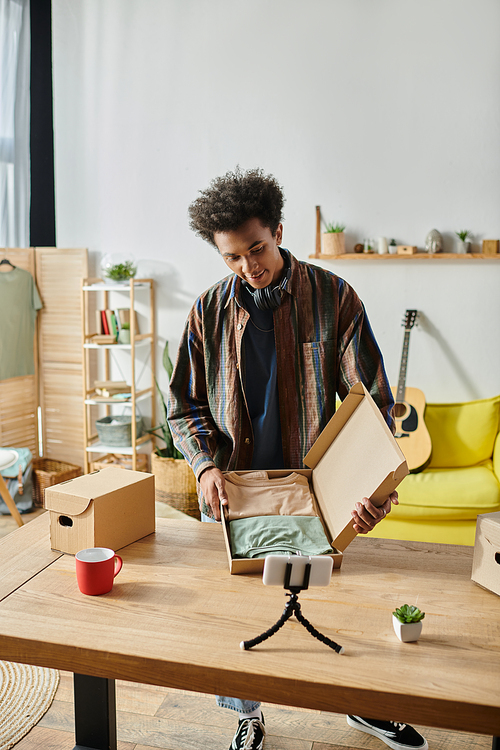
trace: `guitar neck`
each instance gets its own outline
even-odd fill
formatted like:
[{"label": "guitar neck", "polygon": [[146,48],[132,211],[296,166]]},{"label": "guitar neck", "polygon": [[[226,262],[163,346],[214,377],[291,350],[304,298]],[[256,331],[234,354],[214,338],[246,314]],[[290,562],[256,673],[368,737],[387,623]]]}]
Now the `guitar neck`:
[{"label": "guitar neck", "polygon": [[401,361],[398,384],[396,398],[396,402],[403,402],[405,399],[406,381],[408,357],[410,334],[410,329],[405,329],[405,331]]}]

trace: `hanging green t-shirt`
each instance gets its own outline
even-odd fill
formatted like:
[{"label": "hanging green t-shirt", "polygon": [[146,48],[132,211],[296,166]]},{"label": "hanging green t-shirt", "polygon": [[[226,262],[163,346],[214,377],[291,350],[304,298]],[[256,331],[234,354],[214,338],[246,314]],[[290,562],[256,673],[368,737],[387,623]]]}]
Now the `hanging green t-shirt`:
[{"label": "hanging green t-shirt", "polygon": [[33,346],[36,316],[37,311],[43,306],[31,273],[16,267],[11,272],[0,272],[0,380],[4,380],[9,378],[34,374],[34,365]]}]

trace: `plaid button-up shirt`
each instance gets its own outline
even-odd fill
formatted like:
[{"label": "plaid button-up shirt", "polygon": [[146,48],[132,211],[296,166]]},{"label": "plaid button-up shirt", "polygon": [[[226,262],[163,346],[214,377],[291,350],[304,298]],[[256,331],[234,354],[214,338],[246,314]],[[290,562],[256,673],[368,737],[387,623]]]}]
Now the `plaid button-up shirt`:
[{"label": "plaid button-up shirt", "polygon": [[[277,363],[277,375],[284,464],[290,468],[303,468],[303,458],[335,412],[337,393],[342,401],[353,385],[361,381],[369,391],[391,428],[393,399],[384,368],[382,356],[374,337],[362,303],[353,289],[335,274],[297,259],[290,254],[291,274],[282,303],[273,313]],[[250,372],[252,362],[245,362],[242,341],[250,315],[239,300],[241,279],[232,273],[198,297],[187,319],[170,384],[168,419],[175,443],[190,464],[197,478],[204,469],[215,466],[224,471],[250,469],[253,449],[253,432],[244,394],[245,369]],[[211,513],[205,505],[202,512]]]}]

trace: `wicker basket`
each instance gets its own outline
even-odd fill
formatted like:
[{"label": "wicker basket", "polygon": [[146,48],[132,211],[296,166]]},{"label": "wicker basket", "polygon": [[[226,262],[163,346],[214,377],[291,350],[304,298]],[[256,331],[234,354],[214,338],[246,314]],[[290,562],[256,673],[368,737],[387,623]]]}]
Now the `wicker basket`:
[{"label": "wicker basket", "polygon": [[188,463],[183,459],[177,459],[160,457],[152,453],[151,460],[151,471],[155,476],[155,489],[156,500],[167,504],[188,515],[200,520],[200,513],[197,496],[195,476]]},{"label": "wicker basket", "polygon": [[45,458],[35,458],[33,461],[33,499],[35,506],[44,507],[44,490],[49,487],[79,476],[83,474],[82,468],[78,466],[57,460]]}]

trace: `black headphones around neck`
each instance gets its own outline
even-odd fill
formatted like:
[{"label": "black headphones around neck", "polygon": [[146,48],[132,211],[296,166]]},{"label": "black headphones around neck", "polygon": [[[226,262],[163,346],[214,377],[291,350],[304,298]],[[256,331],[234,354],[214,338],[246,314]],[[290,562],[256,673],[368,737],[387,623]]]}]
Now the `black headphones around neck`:
[{"label": "black headphones around neck", "polygon": [[254,289],[247,282],[243,281],[243,283],[247,289],[252,295],[257,308],[261,310],[276,310],[281,304],[286,287],[291,276],[291,263],[289,255],[280,248],[280,252],[285,262],[285,268],[280,282],[276,286],[269,285],[261,289]]}]

